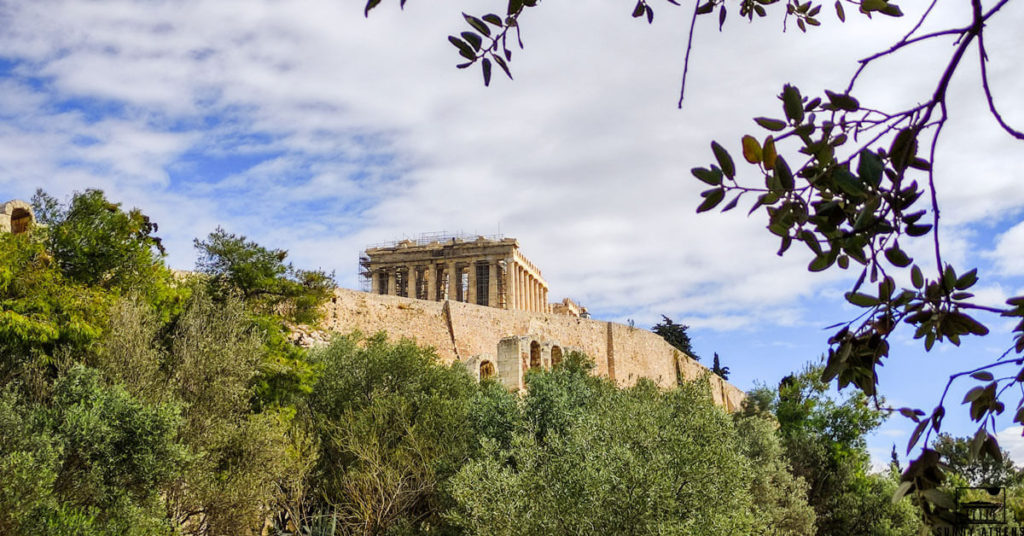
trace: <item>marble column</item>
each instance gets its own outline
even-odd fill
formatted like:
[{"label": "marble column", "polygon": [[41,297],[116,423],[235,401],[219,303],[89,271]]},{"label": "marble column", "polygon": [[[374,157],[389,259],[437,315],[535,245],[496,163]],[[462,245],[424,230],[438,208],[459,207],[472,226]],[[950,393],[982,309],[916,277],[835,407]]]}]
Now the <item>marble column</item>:
[{"label": "marble column", "polygon": [[516,266],[514,259],[510,258],[506,260],[504,276],[506,280],[506,291],[508,306],[508,310],[514,310],[518,308],[516,277]]},{"label": "marble column", "polygon": [[429,264],[426,269],[427,291],[427,299],[431,301],[437,301],[437,292],[436,275],[437,267],[433,264]]},{"label": "marble column", "polygon": [[522,310],[528,310],[528,304],[526,298],[526,284],[525,273],[522,267],[518,267],[518,286],[517,284],[519,290],[518,294],[520,306],[519,309]]},{"label": "marble column", "polygon": [[527,292],[527,301],[530,311],[533,312],[536,310],[535,295],[535,282],[532,276],[533,275],[526,271],[526,278],[527,282],[526,286]]},{"label": "marble column", "polygon": [[446,267],[447,277],[448,278],[447,282],[445,299],[455,301],[457,298],[457,283],[456,263],[452,261],[447,263]]},{"label": "marble column", "polygon": [[475,262],[470,262],[466,269],[468,273],[466,295],[464,296],[466,303],[476,304],[476,266]]},{"label": "marble column", "polygon": [[420,276],[417,266],[411,265],[408,268],[408,297],[418,299],[419,297],[418,292]]},{"label": "marble column", "polygon": [[396,274],[396,269],[388,269],[388,285],[387,294],[392,296],[397,295]]},{"label": "marble column", "polygon": [[380,279],[381,275],[378,269],[375,271],[371,272],[371,293],[376,294],[380,294]]}]

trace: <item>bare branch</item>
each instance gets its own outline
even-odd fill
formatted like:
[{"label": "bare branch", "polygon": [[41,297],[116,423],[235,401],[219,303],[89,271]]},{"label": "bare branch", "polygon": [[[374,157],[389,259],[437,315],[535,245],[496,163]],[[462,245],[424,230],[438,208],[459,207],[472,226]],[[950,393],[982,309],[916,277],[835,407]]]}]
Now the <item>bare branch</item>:
[{"label": "bare branch", "polygon": [[694,11],[691,20],[687,44],[684,61],[684,65],[679,100],[677,105],[680,110],[682,107],[686,84],[690,54],[692,47],[694,30],[700,4],[699,0],[694,0]]}]

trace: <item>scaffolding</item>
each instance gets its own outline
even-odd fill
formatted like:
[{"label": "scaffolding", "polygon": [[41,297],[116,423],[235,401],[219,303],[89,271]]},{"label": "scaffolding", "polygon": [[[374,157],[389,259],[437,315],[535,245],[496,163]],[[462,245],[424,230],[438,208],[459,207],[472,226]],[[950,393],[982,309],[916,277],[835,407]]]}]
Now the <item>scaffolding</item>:
[{"label": "scaffolding", "polygon": [[372,288],[372,273],[370,269],[371,261],[370,257],[363,252],[359,257],[359,267],[358,271],[360,290],[364,292],[371,292]]},{"label": "scaffolding", "polygon": [[477,240],[481,238],[491,241],[499,241],[505,238],[503,234],[482,235],[473,233],[455,232],[439,231],[441,232],[422,233],[413,237],[408,237],[400,239],[368,245],[365,249],[392,248],[397,247],[401,244],[411,241],[413,245],[420,246],[428,245],[432,243],[441,243],[457,241],[463,241],[468,242]]}]

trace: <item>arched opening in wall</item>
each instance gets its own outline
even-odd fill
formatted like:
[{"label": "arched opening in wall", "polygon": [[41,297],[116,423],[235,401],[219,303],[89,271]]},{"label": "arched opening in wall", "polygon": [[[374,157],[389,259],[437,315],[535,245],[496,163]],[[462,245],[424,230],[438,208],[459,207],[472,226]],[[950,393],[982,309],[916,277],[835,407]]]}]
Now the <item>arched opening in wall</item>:
[{"label": "arched opening in wall", "polygon": [[530,347],[530,368],[539,368],[541,365],[541,359],[540,344],[536,341],[532,341]]},{"label": "arched opening in wall", "polygon": [[558,346],[552,346],[551,353],[551,362],[552,368],[558,367],[562,360],[562,349]]},{"label": "arched opening in wall", "polygon": [[484,361],[480,364],[479,375],[481,381],[494,377],[496,372],[494,364],[490,361]]},{"label": "arched opening in wall", "polygon": [[26,232],[28,229],[32,220],[31,214],[28,210],[21,208],[17,208],[13,210],[11,217],[11,230],[12,234],[18,234]]}]

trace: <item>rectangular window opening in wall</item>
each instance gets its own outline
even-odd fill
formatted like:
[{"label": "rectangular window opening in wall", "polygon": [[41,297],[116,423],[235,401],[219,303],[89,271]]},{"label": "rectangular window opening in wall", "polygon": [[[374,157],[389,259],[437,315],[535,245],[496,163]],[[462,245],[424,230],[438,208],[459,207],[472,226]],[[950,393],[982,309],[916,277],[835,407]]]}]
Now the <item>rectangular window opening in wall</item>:
[{"label": "rectangular window opening in wall", "polygon": [[490,268],[487,263],[480,263],[475,265],[476,275],[476,304],[485,306],[489,305],[489,298],[488,294],[489,290],[489,282]]}]

